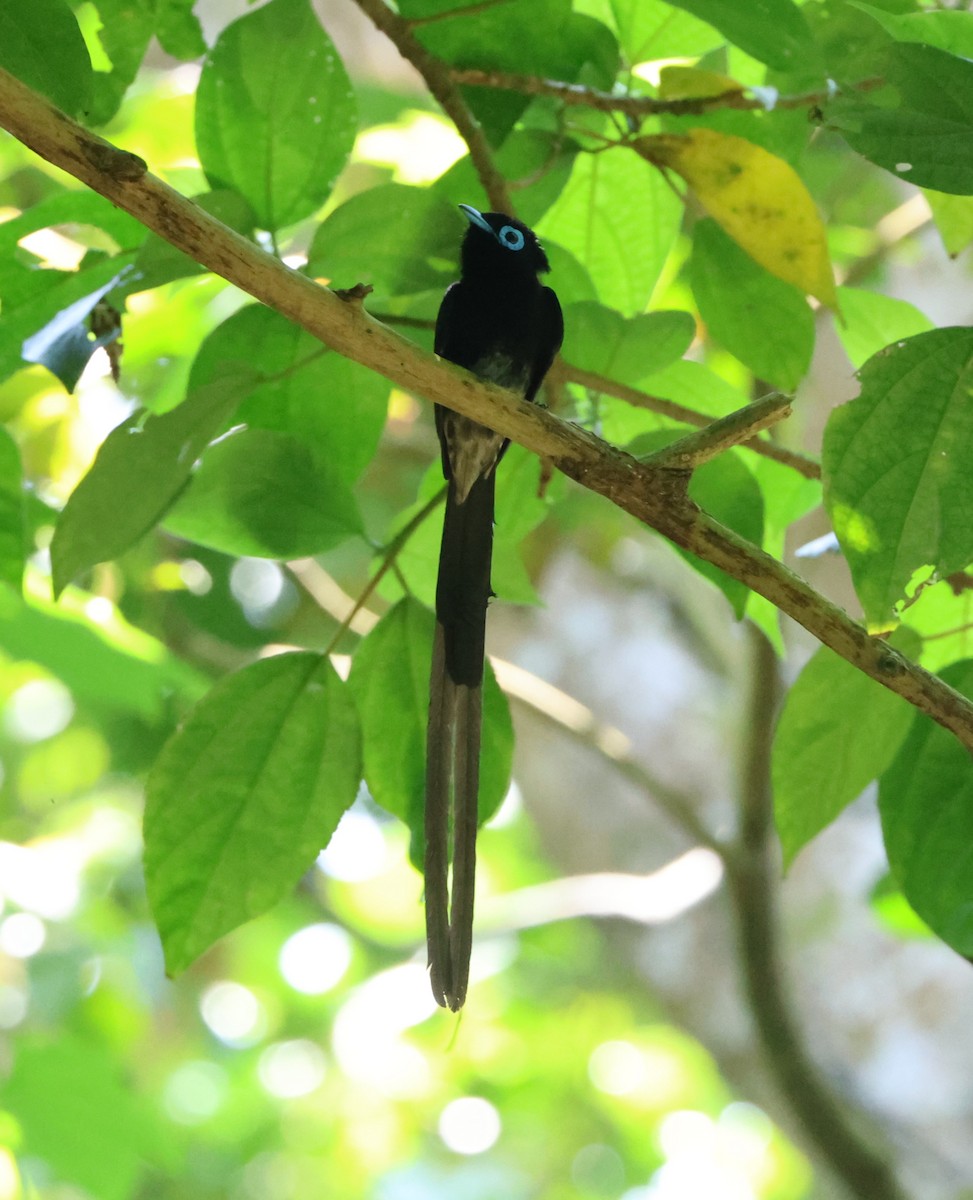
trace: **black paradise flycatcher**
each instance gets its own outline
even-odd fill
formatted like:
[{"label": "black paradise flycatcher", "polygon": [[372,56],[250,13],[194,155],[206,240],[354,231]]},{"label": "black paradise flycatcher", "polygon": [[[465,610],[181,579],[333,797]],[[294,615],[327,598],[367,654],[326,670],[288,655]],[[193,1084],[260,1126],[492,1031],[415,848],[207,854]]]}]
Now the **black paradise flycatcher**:
[{"label": "black paradise flycatcher", "polygon": [[[467,989],[472,938],[486,608],[489,601],[494,512],[495,471],[509,440],[470,419],[437,404],[435,414],[444,474],[448,484],[436,596],[437,621],[433,648],[427,740],[425,824],[425,878],[427,943],[432,989],[438,1003],[455,1011],[463,1005]],[[563,318],[555,292],[539,283],[538,274],[550,270],[547,259],[533,232],[515,218],[459,205],[470,223],[461,246],[461,280],[448,287],[439,310],[435,334],[435,353],[484,379],[519,392],[532,401],[562,342]],[[452,900],[449,895],[449,824],[452,828]]]}]

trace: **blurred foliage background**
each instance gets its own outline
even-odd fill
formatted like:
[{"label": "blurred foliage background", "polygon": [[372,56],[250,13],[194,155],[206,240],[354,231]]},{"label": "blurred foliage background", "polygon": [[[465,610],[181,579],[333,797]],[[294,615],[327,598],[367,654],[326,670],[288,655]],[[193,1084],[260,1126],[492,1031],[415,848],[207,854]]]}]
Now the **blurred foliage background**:
[{"label": "blurred foliage background", "polygon": [[[27,517],[33,552],[24,598],[0,589],[0,1023],[5,1080],[0,1091],[0,1200],[343,1198],[791,1200],[844,1194],[765,1059],[738,946],[739,903],[723,888],[720,860],[665,816],[667,794],[722,831],[731,826],[773,670],[722,596],[666,545],[594,496],[553,483],[558,504],[518,535],[499,591],[524,607],[493,607],[490,647],[532,675],[514,694],[517,743],[513,786],[481,838],[474,992],[459,1021],[436,1010],[423,966],[421,880],[408,861],[408,832],[362,792],[293,898],[227,937],[174,982],[167,979],[139,865],[143,778],[166,739],[215,678],[284,646],[329,647],[385,533],[414,502],[437,451],[430,413],[409,396],[378,390],[389,416],[377,454],[355,491],[369,537],[289,563],[223,553],[160,530],[51,603],[48,550],[55,518],[108,433],[139,404],[162,414],[183,398],[196,348],[247,299],[218,278],[173,270],[172,251],[153,238],[139,251],[162,283],[126,297],[122,385],[98,353],[72,393],[41,366],[21,368],[0,386],[0,417],[14,436],[30,486]],[[927,933],[889,880],[868,794],[764,893],[798,1027],[866,1142],[877,1135],[909,1194],[956,1199],[973,1177],[969,966]],[[923,198],[822,130],[802,157],[841,279],[917,305],[919,315],[875,302],[867,317],[891,336],[970,319],[968,258],[951,261]],[[360,112],[353,158],[315,219],[291,225],[278,249],[291,262],[315,261],[314,229],[351,197],[390,184],[436,185],[452,201],[477,199],[464,145],[412,71],[352,5],[329,0],[315,7],[353,79]],[[105,132],[187,196],[206,190],[194,143],[193,104],[201,67],[153,45]],[[853,369],[866,354],[832,315],[817,309],[814,360],[766,365],[803,381],[788,443],[814,452],[829,408],[856,393]],[[116,247],[95,224],[56,229],[56,214],[39,229],[0,238],[4,252],[65,271]],[[66,178],[6,136],[0,143],[0,216],[7,222],[59,193]],[[695,313],[688,236],[666,258],[652,306]],[[646,0],[644,19],[666,14],[674,29],[661,59],[713,51],[712,30],[686,13]],[[74,5],[96,69],[121,60],[98,39],[122,28],[124,4]],[[734,395],[750,396],[756,375],[699,328],[698,357]],[[643,431],[622,408],[576,392],[581,416],[616,441]],[[832,43],[852,55],[858,5],[808,3]],[[239,0],[169,6],[198,16],[208,46],[247,7]],[[816,586],[854,606],[845,567],[825,557],[801,566]],[[419,299],[393,315],[429,319],[452,271],[447,261]],[[765,68],[731,45],[717,65],[746,83],[764,81]],[[827,529],[817,508],[787,534],[788,553]],[[784,673],[792,679],[813,648],[789,626]],[[411,235],[407,221],[371,231],[365,257]],[[585,285],[561,256],[552,283],[580,302]],[[427,576],[432,536],[411,547],[401,570]],[[806,138],[806,111],[771,127],[786,158],[789,128]],[[569,174],[566,160],[534,200],[539,216]],[[970,210],[953,197],[949,226],[959,245]],[[610,4],[574,5],[610,22]],[[714,226],[708,253],[730,255]],[[731,132],[741,113],[709,118]],[[390,580],[376,608],[402,591]],[[814,489],[790,510],[811,509]]]}]

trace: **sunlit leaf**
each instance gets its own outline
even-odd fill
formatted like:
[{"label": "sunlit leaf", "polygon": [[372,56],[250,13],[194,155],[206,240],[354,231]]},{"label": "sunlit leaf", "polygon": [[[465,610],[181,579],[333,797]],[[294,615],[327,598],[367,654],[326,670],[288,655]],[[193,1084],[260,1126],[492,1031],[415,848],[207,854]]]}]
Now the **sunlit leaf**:
[{"label": "sunlit leaf", "polygon": [[[924,716],[918,716],[897,757],[880,781],[879,804],[886,849],[892,874],[913,909],[938,935],[964,957],[973,957],[973,859],[970,848],[973,843],[973,778],[969,753],[952,734]],[[973,695],[973,663],[965,661],[944,669],[944,681],[967,696]]]},{"label": "sunlit leaf", "polygon": [[56,604],[47,598],[48,587],[45,579],[42,595],[37,594],[39,585],[29,586],[29,575],[26,599],[0,591],[0,648],[14,660],[34,662],[62,681],[76,699],[97,714],[133,716],[151,724],[162,720],[174,697],[184,705],[197,699],[209,681],[179,659],[160,641],[125,621],[102,597],[97,610],[89,609],[91,594],[70,588]]},{"label": "sunlit leaf", "polygon": [[827,250],[824,226],[806,186],[788,163],[746,140],[699,127],[684,135],[659,135],[637,139],[632,146],[648,160],[681,174],[705,209],[752,258],[772,274],[832,306],[835,302],[834,280]]},{"label": "sunlit leaf", "polygon": [[44,94],[57,106],[72,115],[84,112],[89,102],[92,84],[92,69],[88,51],[74,15],[65,0],[30,0],[30,14],[27,20],[23,0],[0,0],[0,66],[31,87]]},{"label": "sunlit leaf", "polygon": [[965,195],[973,193],[973,62],[928,45],[896,42],[884,53],[883,88],[867,99],[852,93],[838,96],[827,108],[828,120],[858,153],[905,181],[943,192]]},{"label": "sunlit leaf", "polygon": [[789,691],[775,733],[772,760],[775,819],[787,863],[873,781],[883,773],[894,758],[914,719],[914,708],[825,647],[821,647],[807,663]]},{"label": "sunlit leaf", "polygon": [[719,32],[712,26],[662,0],[609,0],[621,46],[629,64],[634,64],[668,58],[702,55],[720,45],[723,40]]},{"label": "sunlit leaf", "polygon": [[350,152],[357,128],[357,111],[348,76],[332,44],[306,0],[275,0],[236,20],[223,31],[205,63],[196,97],[196,136],[200,160],[213,187],[235,187],[247,198],[262,227],[274,231],[311,213],[325,201]]},{"label": "sunlit leaf", "polygon": [[602,302],[627,314],[643,311],[674,243],[682,216],[682,206],[659,172],[632,154],[585,154],[577,157],[569,182],[539,225],[539,233],[567,248],[584,265],[595,284]]},{"label": "sunlit leaf", "polygon": [[933,323],[910,302],[890,296],[857,288],[843,287],[838,290],[841,320],[835,322],[835,329],[852,364],[858,369],[870,358],[892,342],[903,340],[933,328]]},{"label": "sunlit leaf", "polygon": [[0,584],[6,584],[19,592],[21,587],[26,547],[25,534],[25,513],[23,495],[23,475],[19,451],[13,438],[6,429],[0,426]]},{"label": "sunlit leaf", "polygon": [[936,11],[910,12],[898,12],[890,11],[856,0],[849,0],[853,5],[875,19],[883,29],[898,41],[920,43],[966,58],[973,58],[973,13],[968,11],[944,9]]},{"label": "sunlit leaf", "polygon": [[57,595],[77,575],[99,562],[117,557],[157,524],[186,485],[194,465],[205,446],[218,433],[239,400],[244,381],[252,380],[252,372],[236,370],[191,394],[185,402],[162,416],[135,413],[115,428],[102,445],[92,467],[73,492],[58,521],[51,548],[54,589]]},{"label": "sunlit leaf", "polygon": [[350,694],[327,659],[313,653],[292,653],[263,660],[220,680],[165,746],[148,779],[144,825],[146,888],[171,975],[180,972],[224,934],[267,910],[291,891],[327,844],[342,814],[353,803],[360,779],[359,728]]},{"label": "sunlit leaf", "polygon": [[332,548],[362,532],[361,518],[351,492],[340,472],[315,459],[305,445],[293,436],[264,429],[240,429],[215,442],[204,455],[187,488],[166,517],[166,528],[179,536],[232,555],[288,559],[313,555]]},{"label": "sunlit leaf", "polygon": [[973,196],[949,194],[926,189],[925,194],[933,215],[933,219],[942,239],[945,248],[950,257],[955,257],[973,241]]},{"label": "sunlit leaf", "polygon": [[856,589],[870,627],[887,628],[914,572],[927,565],[944,574],[964,568],[973,558],[973,405],[969,404],[973,377],[973,330],[949,327],[924,333],[888,347],[868,361],[860,372],[861,394],[833,411],[825,431],[822,461],[825,485],[825,504],[852,571]]},{"label": "sunlit leaf", "polygon": [[720,73],[700,68],[677,65],[669,65],[661,68],[659,82],[659,99],[666,100],[719,96],[729,92],[742,91],[742,85],[728,76]]},{"label": "sunlit leaf", "polygon": [[[434,618],[429,611],[411,599],[401,600],[365,639],[355,656],[349,682],[361,716],[365,780],[374,799],[411,828],[414,859],[421,854],[425,780],[425,745]],[[495,812],[508,790],[512,757],[513,735],[508,706],[487,663],[484,675],[482,749],[479,800],[479,821],[484,822]]]},{"label": "sunlit leaf", "polygon": [[711,336],[744,363],[758,377],[788,392],[794,390],[809,368],[815,337],[814,317],[802,292],[766,271],[712,220],[702,220],[694,226],[690,279],[701,317]]}]

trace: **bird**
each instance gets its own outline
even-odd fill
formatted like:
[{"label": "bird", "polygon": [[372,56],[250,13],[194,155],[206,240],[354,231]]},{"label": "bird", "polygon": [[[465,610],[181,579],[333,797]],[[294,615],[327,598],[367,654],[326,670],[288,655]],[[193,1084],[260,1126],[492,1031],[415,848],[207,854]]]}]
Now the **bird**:
[{"label": "bird", "polygon": [[[432,992],[438,1004],[455,1012],[465,1003],[471,957],[486,613],[490,596],[496,470],[509,440],[468,417],[437,404],[435,418],[447,491],[437,580],[426,753],[424,852],[427,948]],[[436,355],[533,401],[563,341],[563,316],[556,294],[537,278],[550,270],[547,256],[533,231],[513,216],[460,204],[468,223],[461,246],[459,279],[447,288],[437,315],[434,345]]]}]

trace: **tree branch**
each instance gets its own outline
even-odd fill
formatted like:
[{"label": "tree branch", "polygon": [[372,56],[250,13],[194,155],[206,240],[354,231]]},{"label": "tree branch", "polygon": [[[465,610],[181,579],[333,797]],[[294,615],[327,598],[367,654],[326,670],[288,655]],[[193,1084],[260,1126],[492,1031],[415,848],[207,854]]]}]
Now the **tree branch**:
[{"label": "tree branch", "polygon": [[687,473],[649,467],[587,432],[424,351],[369,316],[360,304],[350,304],[275,259],[148,173],[136,179],[112,165],[135,158],[92,135],[5,71],[0,70],[0,124],[48,161],[58,165],[117,204],[178,249],[295,322],[332,349],[380,373],[396,385],[474,419],[544,457],[572,479],[605,497],[679,546],[716,565],[763,596],[849,662],[933,718],[973,751],[973,703],[863,628],[779,562],[700,511],[686,496]]},{"label": "tree branch", "polygon": [[[675,402],[636,389],[566,363],[556,363],[552,370],[565,380],[645,409],[682,423],[704,428],[712,422],[712,418]],[[758,437],[753,437],[741,443],[745,448],[792,468],[808,479],[820,479],[820,465],[813,459]]]},{"label": "tree branch", "polygon": [[[699,115],[718,109],[769,111],[776,109],[812,108],[833,99],[834,90],[820,90],[792,96],[779,96],[774,89],[746,89],[742,85],[714,95],[662,100],[645,95],[617,94],[581,85],[494,70],[468,69],[453,69],[450,74],[454,83],[514,91],[530,96],[547,96],[566,106],[590,107],[603,112],[616,112],[635,117],[643,117],[666,114],[675,116]],[[855,85],[855,91],[871,90],[881,85],[881,79],[867,79]],[[747,91],[759,93],[747,96]]]},{"label": "tree branch", "polygon": [[516,216],[505,180],[494,164],[491,150],[481,126],[465,101],[445,64],[427,50],[415,36],[409,23],[392,10],[383,0],[354,0],[358,7],[396,47],[402,56],[414,66],[443,110],[450,118],[469,149],[470,157],[493,210]]},{"label": "tree branch", "polygon": [[863,1200],[904,1200],[904,1195],[888,1162],[865,1140],[811,1058],[789,1002],[783,978],[776,899],[779,867],[773,856],[777,845],[774,833],[770,771],[770,753],[780,691],[778,664],[771,644],[755,626],[750,626],[754,650],[750,700],[746,716],[747,752],[741,784],[737,835],[723,861],[737,923],[745,991],[769,1067],[811,1142],[853,1195]]}]

